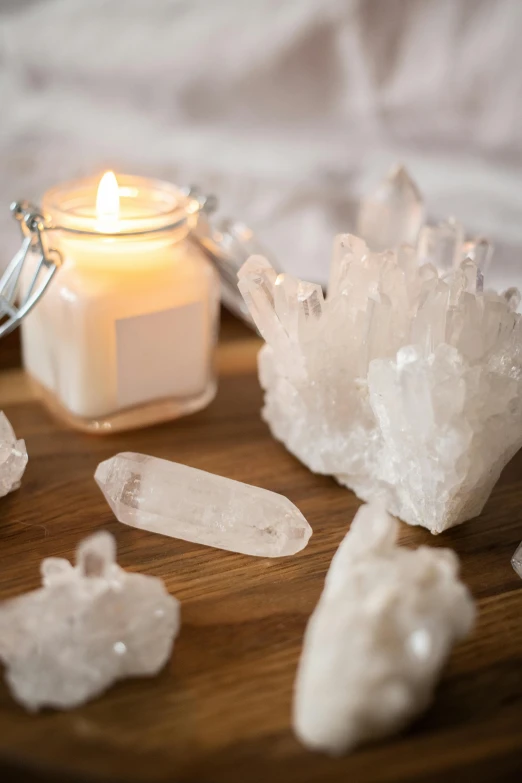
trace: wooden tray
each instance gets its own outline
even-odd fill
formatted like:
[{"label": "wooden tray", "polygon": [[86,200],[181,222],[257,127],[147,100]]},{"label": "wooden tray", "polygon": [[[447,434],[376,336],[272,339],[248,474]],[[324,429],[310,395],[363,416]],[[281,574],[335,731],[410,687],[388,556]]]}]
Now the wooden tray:
[{"label": "wooden tray", "polygon": [[[26,439],[30,460],[20,491],[1,499],[0,554],[0,598],[6,598],[39,586],[38,565],[44,556],[72,557],[77,541],[94,530],[107,529],[116,536],[120,563],[124,568],[160,576],[182,603],[182,629],[169,664],[158,678],[122,682],[85,707],[66,713],[49,711],[29,716],[12,699],[4,683],[0,683],[0,781],[35,781],[84,780],[254,783],[408,781],[419,783],[519,780],[522,769],[522,582],[510,567],[510,558],[522,537],[522,453],[507,467],[481,517],[435,539],[425,530],[401,525],[401,543],[453,547],[462,559],[463,576],[478,601],[479,621],[473,636],[455,649],[429,711],[401,736],[362,749],[344,759],[333,759],[305,751],[292,736],[290,725],[293,680],[306,621],[320,593],[326,569],[360,502],[328,478],[313,475],[273,440],[260,418],[261,394],[255,374],[256,340],[239,329],[219,349],[221,383],[217,398],[206,411],[174,423],[124,435],[99,438],[75,433],[53,420],[35,399],[20,368],[0,373],[0,402],[19,436]],[[286,494],[302,511],[315,530],[308,547],[297,556],[279,560],[257,559],[202,547],[132,529],[117,523],[92,478],[97,462],[128,449],[177,461]]]}]

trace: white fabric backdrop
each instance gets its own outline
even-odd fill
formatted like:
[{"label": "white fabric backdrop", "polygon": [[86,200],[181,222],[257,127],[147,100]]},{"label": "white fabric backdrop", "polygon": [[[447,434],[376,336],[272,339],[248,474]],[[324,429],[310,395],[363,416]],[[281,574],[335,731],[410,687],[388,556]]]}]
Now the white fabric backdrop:
[{"label": "white fabric backdrop", "polygon": [[489,234],[502,244],[496,275],[509,280],[506,264],[518,271],[518,247],[522,245],[522,1],[513,0],[170,0],[2,0],[0,7],[0,264],[5,265],[19,239],[8,213],[8,202],[17,197],[38,198],[45,188],[62,179],[109,169],[166,177],[181,184],[195,182],[219,194],[223,213],[248,221],[287,269],[315,279],[324,279],[333,235],[352,226],[354,199],[395,160],[404,161],[424,190],[432,216],[456,215],[471,229]]}]

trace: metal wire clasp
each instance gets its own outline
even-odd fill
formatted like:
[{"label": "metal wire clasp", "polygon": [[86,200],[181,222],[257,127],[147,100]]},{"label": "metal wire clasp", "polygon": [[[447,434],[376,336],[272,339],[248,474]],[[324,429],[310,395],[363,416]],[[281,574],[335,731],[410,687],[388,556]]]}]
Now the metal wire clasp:
[{"label": "metal wire clasp", "polygon": [[[62,261],[61,255],[57,250],[47,248],[43,235],[45,228],[45,220],[38,210],[28,202],[22,201],[11,204],[11,212],[20,225],[22,236],[22,245],[8,266],[0,280],[0,337],[4,336],[16,328],[42,296]],[[34,271],[28,286],[21,291],[21,275],[23,267],[30,255],[36,256]]]}]

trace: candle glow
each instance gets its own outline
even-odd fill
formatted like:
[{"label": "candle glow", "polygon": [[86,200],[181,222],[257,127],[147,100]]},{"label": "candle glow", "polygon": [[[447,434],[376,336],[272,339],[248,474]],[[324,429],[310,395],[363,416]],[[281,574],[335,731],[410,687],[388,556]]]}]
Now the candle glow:
[{"label": "candle glow", "polygon": [[106,231],[114,228],[118,221],[120,210],[120,200],[118,183],[115,174],[111,171],[107,171],[101,179],[98,187],[96,201],[96,216],[102,231]]}]

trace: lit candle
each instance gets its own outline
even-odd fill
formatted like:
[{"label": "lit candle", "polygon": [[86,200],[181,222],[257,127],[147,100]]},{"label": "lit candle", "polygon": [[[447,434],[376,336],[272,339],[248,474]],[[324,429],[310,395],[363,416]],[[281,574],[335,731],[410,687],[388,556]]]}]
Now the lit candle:
[{"label": "lit candle", "polygon": [[[142,425],[188,413],[203,407],[215,394],[215,381],[212,370],[212,352],[216,337],[219,306],[219,283],[210,262],[187,237],[197,220],[196,205],[170,184],[134,177],[117,177],[110,171],[97,183],[83,180],[54,188],[45,194],[42,204],[47,223],[46,242],[61,253],[63,262],[46,294],[22,324],[24,365],[52,407],[81,429],[107,431]],[[24,282],[28,286],[32,271],[29,264],[24,271]]]}]

